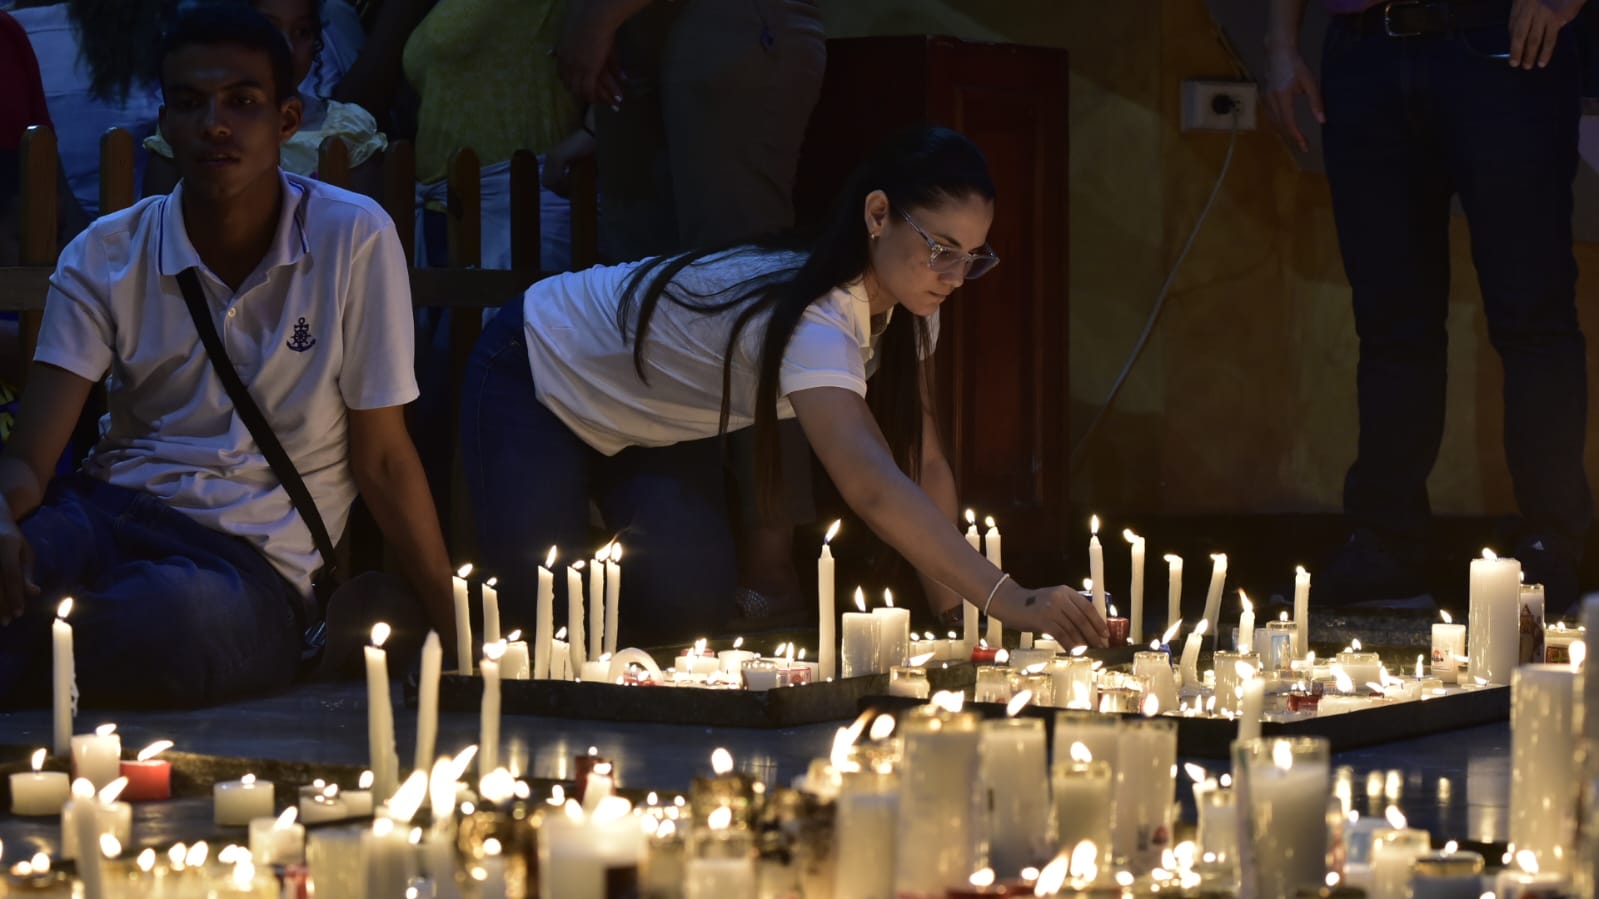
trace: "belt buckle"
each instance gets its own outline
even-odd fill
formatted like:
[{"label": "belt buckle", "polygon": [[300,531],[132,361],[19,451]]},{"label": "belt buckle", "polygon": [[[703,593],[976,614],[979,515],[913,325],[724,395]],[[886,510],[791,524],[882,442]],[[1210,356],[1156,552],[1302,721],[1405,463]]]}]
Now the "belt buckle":
[{"label": "belt buckle", "polygon": [[1384,33],[1387,37],[1413,37],[1422,34],[1418,30],[1396,31],[1393,24],[1392,16],[1394,9],[1415,8],[1420,8],[1427,5],[1423,0],[1392,0],[1382,7],[1382,21]]}]

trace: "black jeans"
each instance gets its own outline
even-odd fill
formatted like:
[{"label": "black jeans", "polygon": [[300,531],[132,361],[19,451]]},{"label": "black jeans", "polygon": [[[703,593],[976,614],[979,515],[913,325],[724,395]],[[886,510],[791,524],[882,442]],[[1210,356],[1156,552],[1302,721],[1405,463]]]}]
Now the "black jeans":
[{"label": "black jeans", "polygon": [[1362,37],[1348,18],[1336,16],[1327,36],[1322,75],[1326,113],[1325,156],[1339,241],[1352,290],[1359,352],[1359,456],[1346,477],[1344,507],[1355,525],[1419,546],[1430,514],[1426,482],[1440,449],[1445,409],[1451,196],[1460,195],[1491,340],[1504,369],[1504,443],[1514,491],[1526,527],[1569,558],[1579,554],[1593,511],[1582,460],[1587,401],[1585,346],[1575,308],[1576,265],[1572,249],[1573,179],[1576,173],[1581,71],[1575,35],[1565,32],[1547,69],[1513,70],[1499,54],[1509,49],[1507,33],[1499,28],[1416,38]]}]

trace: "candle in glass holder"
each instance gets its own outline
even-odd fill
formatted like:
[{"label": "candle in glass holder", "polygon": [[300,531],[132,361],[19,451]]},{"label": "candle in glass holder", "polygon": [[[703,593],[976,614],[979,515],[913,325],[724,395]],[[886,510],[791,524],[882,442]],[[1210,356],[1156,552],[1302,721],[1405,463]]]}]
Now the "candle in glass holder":
[{"label": "candle in glass holder", "polygon": [[171,797],[170,779],[171,767],[168,761],[155,757],[175,744],[169,740],[160,740],[149,745],[139,752],[135,760],[125,760],[120,763],[120,775],[128,780],[127,786],[122,793],[122,799],[129,801],[142,801],[165,800]]},{"label": "candle in glass holder", "polygon": [[1160,710],[1177,710],[1179,702],[1175,678],[1170,662],[1170,657],[1167,653],[1155,651],[1141,651],[1134,654],[1133,674],[1145,678],[1148,685],[1148,691],[1157,697]]},{"label": "candle in glass holder", "polygon": [[731,810],[723,806],[709,815],[705,827],[696,833],[693,840],[694,854],[687,860],[684,870],[683,899],[724,899],[728,897],[755,895],[757,880],[752,836],[747,831],[730,829]]},{"label": "candle in glass holder", "polygon": [[1483,893],[1482,876],[1484,857],[1474,851],[1447,851],[1422,854],[1415,859],[1409,884],[1411,899],[1477,899]]},{"label": "candle in glass holder", "polygon": [[[1124,646],[1129,642],[1130,626],[1129,620],[1119,614],[1116,605],[1112,604],[1108,606],[1108,613],[1106,620],[1108,635],[1108,643],[1110,647]],[[1107,601],[1110,599],[1109,594],[1103,594]]]},{"label": "candle in glass holder", "polygon": [[1159,864],[1163,851],[1172,847],[1173,810],[1175,803],[1175,772],[1177,764],[1177,726],[1173,719],[1135,718],[1123,722],[1118,732],[1116,799],[1112,844],[1115,857],[1126,859],[1126,867],[1136,875],[1147,873]]},{"label": "candle in glass holder", "polygon": [[1234,787],[1239,813],[1247,816],[1240,832],[1246,834],[1254,862],[1255,896],[1291,896],[1301,887],[1320,888],[1327,872],[1325,857],[1328,843],[1327,805],[1331,787],[1329,743],[1321,737],[1265,738],[1234,745],[1234,766],[1239,775]]},{"label": "candle in glass holder", "polygon": [[272,816],[274,808],[274,785],[271,781],[257,780],[253,774],[246,774],[239,780],[218,782],[213,786],[214,819],[217,826],[234,827],[245,827],[252,819]]},{"label": "candle in glass holder", "polygon": [[899,776],[886,767],[882,770],[843,771],[835,804],[834,831],[834,899],[874,899],[893,896],[895,836],[900,802]]},{"label": "candle in glass holder", "polygon": [[1405,827],[1402,816],[1396,816],[1398,812],[1390,807],[1390,823],[1399,823],[1398,827],[1381,828],[1373,831],[1370,854],[1374,888],[1372,896],[1405,899],[1416,860],[1431,849],[1428,831]]},{"label": "candle in glass holder", "polygon": [[978,718],[969,712],[953,712],[928,704],[901,716],[898,736],[903,742],[900,801],[895,844],[895,895],[934,895],[965,882],[978,865],[978,830],[982,821],[980,794],[980,730]]},{"label": "candle in glass holder", "polygon": [[925,700],[930,697],[930,686],[926,669],[913,666],[896,666],[890,669],[889,686],[889,695],[907,697]]},{"label": "candle in glass holder", "polygon": [[885,606],[873,609],[872,614],[877,619],[878,641],[878,655],[875,667],[877,672],[887,672],[896,666],[903,665],[909,656],[909,637],[910,609],[894,607],[892,591],[884,590]]},{"label": "candle in glass holder", "polygon": [[840,653],[840,675],[845,678],[865,676],[875,672],[879,655],[878,642],[878,619],[867,611],[863,591],[858,587],[855,593],[856,612],[846,612],[842,617],[842,645]]},{"label": "candle in glass holder", "polygon": [[70,738],[71,753],[75,777],[88,779],[96,790],[102,789],[120,776],[121,737],[115,733],[115,724],[106,724],[97,728],[95,733],[90,735],[75,735]]},{"label": "candle in glass holder", "polygon": [[262,868],[269,868],[274,865],[302,864],[305,856],[305,826],[295,820],[298,815],[297,808],[290,808],[277,818],[266,817],[250,820],[248,846],[255,865]]},{"label": "candle in glass holder", "polygon": [[1047,832],[1050,809],[1048,793],[1041,788],[1048,778],[1044,720],[1032,717],[1009,717],[982,722],[980,746],[982,785],[987,790],[989,863],[996,870],[1009,873],[1040,864],[1054,854],[1043,842]]},{"label": "candle in glass holder", "polygon": [[1051,659],[1046,665],[1045,671],[1051,676],[1054,682],[1053,694],[1055,706],[1063,708],[1089,710],[1094,707],[1094,661],[1084,656]]},{"label": "candle in glass holder", "polygon": [[1573,785],[1579,781],[1573,732],[1573,706],[1576,699],[1576,674],[1569,665],[1522,665],[1514,671],[1511,687],[1511,739],[1510,840],[1517,848],[1531,851],[1538,871],[1568,873],[1571,859],[1562,849],[1576,844],[1577,824]]},{"label": "candle in glass holder", "polygon": [[1466,625],[1453,623],[1449,612],[1441,611],[1442,622],[1433,624],[1431,628],[1431,673],[1446,683],[1456,683],[1460,667],[1460,660],[1466,656]]},{"label": "candle in glass holder", "polygon": [[1545,608],[1545,590],[1541,584],[1522,584],[1519,591],[1518,640],[1518,664],[1544,663],[1545,646],[1544,639],[1546,625]]},{"label": "candle in glass holder", "polygon": [[70,796],[70,778],[66,772],[41,770],[48,750],[41,748],[31,755],[32,772],[14,773],[9,776],[12,814],[20,816],[58,815]]},{"label": "candle in glass holder", "polygon": [[1264,671],[1289,671],[1295,657],[1294,648],[1297,638],[1297,623],[1288,620],[1268,621],[1264,628],[1255,630],[1254,643],[1254,650],[1261,658]]},{"label": "candle in glass holder", "polygon": [[1007,666],[993,665],[976,667],[973,701],[987,703],[1004,703],[1009,701],[1012,695],[1010,687],[1010,670]]},{"label": "candle in glass holder", "polygon": [[1545,655],[1540,661],[1550,664],[1569,664],[1571,660],[1571,645],[1578,641],[1585,641],[1585,632],[1582,627],[1568,628],[1564,621],[1545,628]]},{"label": "candle in glass holder", "polygon": [[1470,568],[1470,592],[1467,642],[1471,678],[1480,678],[1491,684],[1508,684],[1518,660],[1521,564],[1513,559],[1501,559],[1485,548],[1483,558],[1472,560]]},{"label": "candle in glass holder", "polygon": [[[97,794],[85,779],[78,779],[74,784],[72,796],[61,808],[62,836],[60,858],[64,860],[79,859],[79,847],[85,834],[91,835],[91,842],[98,848],[101,835],[108,835],[124,846],[131,844],[132,816],[132,805],[126,802],[117,801],[118,792],[113,785]],[[99,858],[102,854],[96,851],[92,857]]]},{"label": "candle in glass holder", "polygon": [[1379,656],[1376,652],[1348,651],[1337,654],[1335,661],[1342,669],[1354,686],[1353,692],[1362,694],[1367,692],[1367,684],[1381,682],[1382,663]]},{"label": "candle in glass holder", "polygon": [[1110,846],[1113,789],[1112,768],[1107,761],[1092,759],[1092,753],[1079,741],[1069,748],[1069,758],[1055,763],[1051,779],[1058,849],[1068,851],[1085,840],[1099,846]]}]

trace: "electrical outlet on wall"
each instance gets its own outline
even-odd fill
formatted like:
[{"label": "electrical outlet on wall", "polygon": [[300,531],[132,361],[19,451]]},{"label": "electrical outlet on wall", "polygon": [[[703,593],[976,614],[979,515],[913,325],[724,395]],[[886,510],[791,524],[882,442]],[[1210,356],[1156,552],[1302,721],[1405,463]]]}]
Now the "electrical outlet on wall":
[{"label": "electrical outlet on wall", "polygon": [[1236,107],[1236,126],[1238,130],[1252,130],[1257,127],[1258,89],[1256,83],[1244,81],[1210,81],[1191,79],[1182,82],[1181,127],[1183,131],[1200,130],[1212,130],[1227,131],[1233,128]]}]

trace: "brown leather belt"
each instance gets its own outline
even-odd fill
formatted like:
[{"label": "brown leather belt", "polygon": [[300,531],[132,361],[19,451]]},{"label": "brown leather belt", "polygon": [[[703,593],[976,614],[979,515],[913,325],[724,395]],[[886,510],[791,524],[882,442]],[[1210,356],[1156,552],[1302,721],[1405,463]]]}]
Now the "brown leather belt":
[{"label": "brown leather belt", "polygon": [[1507,26],[1511,5],[1510,0],[1391,0],[1354,15],[1362,35],[1404,38],[1444,34],[1472,29]]}]

